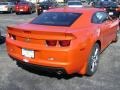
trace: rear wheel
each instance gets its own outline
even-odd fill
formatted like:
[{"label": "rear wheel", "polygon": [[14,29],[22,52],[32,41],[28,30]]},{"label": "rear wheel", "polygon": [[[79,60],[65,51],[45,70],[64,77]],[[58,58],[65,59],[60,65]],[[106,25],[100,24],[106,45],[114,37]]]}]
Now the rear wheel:
[{"label": "rear wheel", "polygon": [[41,12],[38,8],[37,11],[37,15],[39,16],[42,12],[42,10]]},{"label": "rear wheel", "polygon": [[32,9],[30,9],[29,12],[29,14],[32,14]]},{"label": "rear wheel", "polygon": [[118,37],[117,33],[120,33],[120,26],[118,26],[115,38],[113,41],[113,42],[117,42],[118,41]]},{"label": "rear wheel", "polygon": [[0,44],[1,44],[5,43],[5,37],[4,36],[0,36]]},{"label": "rear wheel", "polygon": [[13,13],[12,7],[9,12],[9,13]]},{"label": "rear wheel", "polygon": [[16,12],[16,15],[19,15],[21,13]]},{"label": "rear wheel", "polygon": [[90,58],[89,58],[87,70],[86,74],[89,76],[91,76],[97,71],[99,60],[100,51],[100,47],[98,43],[96,43],[93,47],[92,51],[91,52]]},{"label": "rear wheel", "polygon": [[118,37],[116,33],[116,36],[114,40],[113,41],[113,42],[117,42],[118,41]]}]

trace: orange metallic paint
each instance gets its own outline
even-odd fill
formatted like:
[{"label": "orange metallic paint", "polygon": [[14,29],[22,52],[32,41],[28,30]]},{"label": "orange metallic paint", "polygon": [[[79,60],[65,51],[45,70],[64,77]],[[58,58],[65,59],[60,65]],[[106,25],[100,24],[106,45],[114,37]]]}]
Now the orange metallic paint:
[{"label": "orange metallic paint", "polygon": [[[71,12],[82,13],[81,17],[76,20],[70,27],[66,27],[41,25],[36,25],[28,23],[20,25],[12,26],[8,26],[7,34],[11,34],[16,36],[16,40],[12,40],[8,35],[6,38],[6,45],[8,54],[13,57],[19,60],[23,61],[28,60],[27,63],[29,63],[39,65],[55,67],[60,67],[65,69],[68,74],[77,73],[82,74],[86,74],[86,69],[88,64],[88,60],[93,46],[97,41],[100,41],[101,45],[101,52],[110,44],[115,37],[117,32],[118,20],[114,20],[106,22],[102,24],[95,24],[91,23],[91,18],[93,14],[94,13],[98,11],[104,11],[100,9],[86,8],[88,9],[80,8],[59,8],[55,9],[52,9],[47,12]],[[71,40],[71,42],[70,46],[66,47],[61,47],[57,42],[57,45],[55,46],[47,46],[45,41],[47,40]],[[22,56],[21,51],[22,48],[30,49],[35,51],[35,58],[29,58]],[[28,37],[30,40],[29,42],[25,41]]]}]

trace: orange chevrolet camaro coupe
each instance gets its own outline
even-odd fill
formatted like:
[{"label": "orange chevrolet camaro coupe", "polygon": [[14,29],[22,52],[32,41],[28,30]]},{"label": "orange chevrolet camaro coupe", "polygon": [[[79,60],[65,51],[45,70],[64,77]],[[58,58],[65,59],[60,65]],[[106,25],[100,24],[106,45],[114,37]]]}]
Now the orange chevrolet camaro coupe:
[{"label": "orange chevrolet camaro coupe", "polygon": [[7,28],[7,32],[6,43],[8,55],[18,62],[20,62],[28,66],[36,67],[45,71],[52,72],[54,72],[58,74],[65,74],[63,73],[70,74],[77,73],[79,74],[92,76],[95,73],[98,67],[100,53],[112,42],[117,40],[117,32],[119,28],[119,20],[117,19],[112,19],[105,11],[101,9],[89,8],[74,8],[66,7],[64,8],[59,8],[48,10],[49,11],[43,13],[30,22],[18,25],[12,26],[8,26]]}]

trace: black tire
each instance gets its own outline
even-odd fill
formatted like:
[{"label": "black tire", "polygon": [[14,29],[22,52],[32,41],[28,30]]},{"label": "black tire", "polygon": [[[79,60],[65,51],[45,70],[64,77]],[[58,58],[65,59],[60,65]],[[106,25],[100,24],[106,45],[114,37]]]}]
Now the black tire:
[{"label": "black tire", "polygon": [[120,20],[120,14],[119,12],[118,17]]},{"label": "black tire", "polygon": [[120,23],[119,21],[119,25],[117,29],[117,33],[120,33]]},{"label": "black tire", "polygon": [[37,10],[37,14],[38,16],[44,11]]},{"label": "black tire", "polygon": [[118,26],[115,38],[113,41],[113,42],[117,42],[118,41],[118,37],[117,33],[120,33],[120,27]]},{"label": "black tire", "polygon": [[21,13],[16,12],[16,15],[19,15]]},{"label": "black tire", "polygon": [[9,12],[11,15],[13,12],[12,7]]},{"label": "black tire", "polygon": [[100,51],[100,47],[98,43],[97,43],[93,46],[90,57],[89,58],[87,70],[86,75],[88,76],[92,76],[97,70],[99,62]]},{"label": "black tire", "polygon": [[5,37],[4,36],[0,36],[0,44],[1,44],[5,43]]},{"label": "black tire", "polygon": [[37,13],[38,17],[41,13],[39,12]]},{"label": "black tire", "polygon": [[32,9],[30,9],[29,12],[29,14],[32,14]]},{"label": "black tire", "polygon": [[113,41],[113,42],[117,42],[118,41],[118,37],[116,33],[116,36],[114,40]]}]

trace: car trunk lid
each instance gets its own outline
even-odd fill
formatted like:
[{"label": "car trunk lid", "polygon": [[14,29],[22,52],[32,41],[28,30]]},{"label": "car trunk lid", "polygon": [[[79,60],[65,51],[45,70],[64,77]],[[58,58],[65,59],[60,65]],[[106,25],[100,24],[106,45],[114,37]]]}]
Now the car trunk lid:
[{"label": "car trunk lid", "polygon": [[29,38],[39,40],[70,40],[74,38],[72,34],[70,33],[66,33],[66,32],[68,29],[68,27],[63,27],[49,26],[40,25],[30,24],[21,24],[23,25],[14,26],[16,27],[12,26],[13,27],[9,26],[8,27],[8,33],[9,33],[16,36],[17,37],[25,38]]}]

